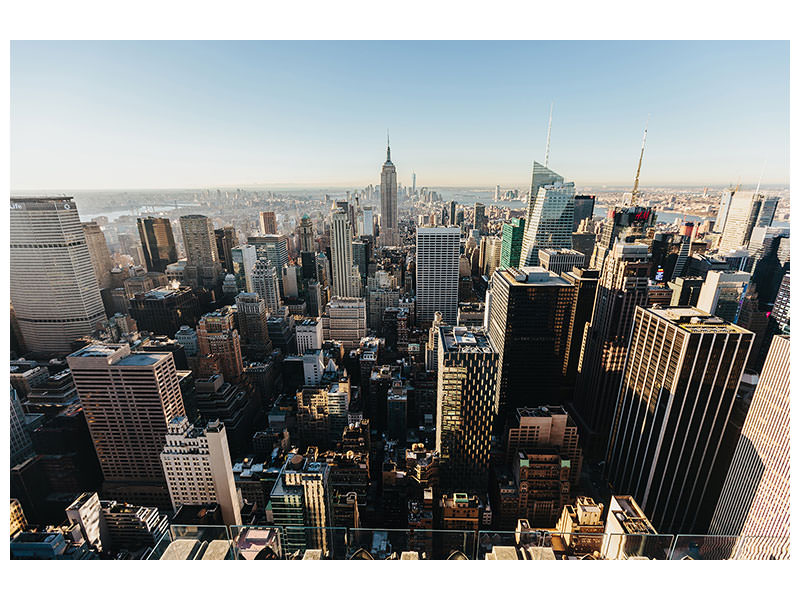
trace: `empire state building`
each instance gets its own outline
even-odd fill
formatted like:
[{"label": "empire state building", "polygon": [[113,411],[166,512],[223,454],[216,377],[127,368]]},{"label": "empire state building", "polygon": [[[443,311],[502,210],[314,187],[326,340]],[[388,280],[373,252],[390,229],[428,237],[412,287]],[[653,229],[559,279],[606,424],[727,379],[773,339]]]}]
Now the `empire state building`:
[{"label": "empire state building", "polygon": [[387,158],[382,167],[380,188],[381,200],[380,244],[384,246],[394,246],[399,244],[397,227],[398,221],[397,196],[397,180],[396,169],[391,161],[388,134],[387,135]]}]

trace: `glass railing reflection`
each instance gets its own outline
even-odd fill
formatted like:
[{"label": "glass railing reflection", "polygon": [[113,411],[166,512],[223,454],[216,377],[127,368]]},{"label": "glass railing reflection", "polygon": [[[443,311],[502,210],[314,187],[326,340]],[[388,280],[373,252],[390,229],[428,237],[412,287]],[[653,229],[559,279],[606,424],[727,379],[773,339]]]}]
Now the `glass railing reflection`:
[{"label": "glass railing reflection", "polygon": [[719,560],[789,559],[789,538],[693,535],[631,534],[612,534],[576,531],[563,532],[523,528],[516,531],[403,529],[286,527],[280,526],[216,526],[172,525],[146,558],[150,560],[487,560]]},{"label": "glass railing reflection", "polygon": [[230,560],[234,558],[234,554],[228,528],[224,526],[192,525],[172,525],[155,546],[147,559],[154,560]]},{"label": "glass railing reflection", "polygon": [[471,530],[434,530],[421,528],[413,529],[375,529],[362,528],[350,530],[347,558],[355,560],[359,559],[386,560],[474,560],[476,540],[476,532]]}]

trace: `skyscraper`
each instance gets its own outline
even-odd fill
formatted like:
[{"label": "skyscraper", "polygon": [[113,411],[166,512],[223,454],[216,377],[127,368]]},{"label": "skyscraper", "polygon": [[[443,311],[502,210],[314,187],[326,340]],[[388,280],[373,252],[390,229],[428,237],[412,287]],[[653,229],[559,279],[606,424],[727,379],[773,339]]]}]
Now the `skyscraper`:
[{"label": "skyscraper", "polygon": [[502,231],[502,243],[500,263],[501,268],[513,267],[517,268],[519,265],[525,226],[525,218],[513,218],[511,223],[504,223]]},{"label": "skyscraper", "polygon": [[87,243],[88,250],[99,288],[104,289],[110,287],[111,281],[111,277],[110,272],[113,266],[106,239],[104,234],[99,225],[93,221],[82,223],[82,225]]},{"label": "skyscraper", "polygon": [[534,166],[527,210],[520,265],[531,266],[538,266],[539,262],[538,252],[539,248],[572,248],[572,235],[574,216],[574,200],[575,192],[574,183],[564,183],[563,177],[534,161]]},{"label": "skyscraper", "polygon": [[166,272],[167,265],[177,262],[178,258],[175,242],[169,218],[149,217],[136,219],[147,271]]},{"label": "skyscraper", "polygon": [[258,356],[263,356],[271,351],[272,347],[268,332],[266,302],[255,293],[241,293],[236,296],[237,319],[241,345],[245,353]]},{"label": "skyscraper", "polygon": [[221,229],[214,230],[217,247],[218,259],[221,266],[229,273],[233,272],[234,267],[233,264],[231,250],[239,244],[237,235],[234,227],[230,226],[226,226]]},{"label": "skyscraper", "polygon": [[790,408],[790,341],[788,336],[775,336],[753,396],[729,470],[709,530],[712,535],[738,536],[731,556],[741,559],[781,559],[789,557],[790,480],[789,476],[790,454],[789,448],[790,432],[789,418]]},{"label": "skyscraper", "polygon": [[169,421],[165,444],[160,455],[169,491],[173,509],[177,511],[183,505],[199,505],[209,503],[217,503],[220,507],[224,523],[230,526],[237,526],[242,524],[239,498],[236,490],[226,432],[224,424],[219,421],[211,421],[205,426],[192,426],[184,414]]},{"label": "skyscraper", "polygon": [[243,370],[240,338],[238,330],[234,326],[234,318],[235,312],[227,305],[214,312],[208,313],[201,318],[197,326],[198,350],[201,356],[212,354],[220,359],[222,373],[228,382],[237,382]]},{"label": "skyscraper", "polygon": [[[282,235],[263,235],[261,236],[248,236],[247,243],[256,246],[257,255],[259,259],[268,259],[275,267],[279,275],[283,273],[283,268],[288,262],[288,240],[286,236]],[[282,278],[279,276],[278,281],[280,296],[284,297]]]},{"label": "skyscraper", "polygon": [[169,422],[177,416],[186,414],[172,353],[132,352],[127,344],[117,345],[93,344],[71,354],[67,358],[105,480],[104,489],[110,497],[131,502],[155,503],[162,507],[168,498],[160,456]]},{"label": "skyscraper", "polygon": [[519,408],[530,404],[530,391],[532,386],[555,405],[564,401],[561,397],[568,344],[571,331],[571,318],[578,289],[560,277],[540,267],[524,267],[496,270],[486,295],[487,334],[499,356],[497,396],[494,401],[495,411],[501,416],[497,426],[503,428],[510,409]]},{"label": "skyscraper", "polygon": [[398,217],[397,194],[397,180],[396,169],[391,161],[389,141],[387,133],[387,156],[386,161],[383,165],[381,173],[381,183],[380,187],[381,201],[380,242],[382,246],[393,246],[398,244]]},{"label": "skyscraper", "polygon": [[590,264],[591,268],[602,272],[606,257],[612,252],[616,242],[621,241],[625,243],[634,243],[638,238],[645,237],[647,229],[655,224],[656,212],[651,208],[640,206],[617,206],[608,210],[607,216],[602,223],[599,239],[595,245]]},{"label": "skyscraper", "polygon": [[350,222],[347,212],[340,209],[333,212],[331,222],[331,258],[334,295],[341,297],[358,297],[360,293],[360,275],[353,261],[353,248]]},{"label": "skyscraper", "polygon": [[202,215],[185,215],[180,217],[180,221],[187,261],[186,276],[189,280],[210,288],[215,286],[222,271],[217,250],[216,238],[211,220],[207,217]]},{"label": "skyscraper", "polygon": [[752,234],[755,227],[767,227],[771,226],[777,204],[778,198],[765,196],[756,192],[737,191],[731,199],[719,247],[720,253],[748,245]]},{"label": "skyscraper", "polygon": [[576,195],[574,199],[574,209],[573,232],[576,232],[581,222],[585,219],[593,217],[596,196],[592,194],[587,195]]},{"label": "skyscraper", "polygon": [[265,301],[267,309],[271,315],[276,315],[280,312],[281,302],[279,288],[279,281],[277,270],[271,261],[262,258],[256,261],[251,276],[253,290],[261,298]]},{"label": "skyscraper", "polygon": [[277,234],[277,224],[275,212],[271,211],[263,211],[259,213],[259,221],[261,233],[266,235]]},{"label": "skyscraper", "polygon": [[731,423],[731,414],[754,334],[694,307],[644,308],[637,306],[630,339],[630,348],[621,383],[608,450],[608,477],[615,493],[627,493],[639,499],[643,509],[659,531],[678,533],[690,531],[700,533],[707,531],[739,433]]},{"label": "skyscraper", "polygon": [[618,242],[614,247],[613,253],[605,260],[599,283],[592,318],[584,333],[575,391],[573,415],[578,423],[586,454],[593,458],[601,457],[605,452],[627,349],[635,308],[647,304],[650,265],[648,247],[642,244],[624,244]]},{"label": "skyscraper", "polygon": [[230,258],[232,266],[232,271],[236,279],[237,288],[241,292],[253,292],[252,274],[257,260],[257,254],[255,246],[248,244],[244,244],[230,249]]},{"label": "skyscraper", "polygon": [[416,255],[416,301],[417,321],[422,322],[432,322],[435,311],[440,311],[447,323],[455,323],[457,319],[460,242],[460,229],[456,227],[436,227],[434,228],[417,228]]},{"label": "skyscraper", "polygon": [[474,219],[473,223],[474,229],[478,230],[482,236],[488,232],[488,225],[486,217],[485,205],[477,202],[474,205]]},{"label": "skyscraper", "polygon": [[498,378],[499,358],[487,334],[482,330],[471,330],[461,327],[441,326],[438,332],[439,337],[438,346],[436,448],[440,455],[442,490],[449,491],[486,492],[488,485],[490,452],[496,390]]},{"label": "skyscraper", "polygon": [[299,226],[300,248],[301,252],[315,253],[315,244],[313,223],[309,215],[305,214],[302,218]]},{"label": "skyscraper", "polygon": [[76,206],[71,197],[40,197],[36,198],[10,198],[10,291],[17,322],[27,350],[34,353],[65,354],[71,352],[71,343],[77,338],[90,334],[105,322],[105,313],[85,236]]}]

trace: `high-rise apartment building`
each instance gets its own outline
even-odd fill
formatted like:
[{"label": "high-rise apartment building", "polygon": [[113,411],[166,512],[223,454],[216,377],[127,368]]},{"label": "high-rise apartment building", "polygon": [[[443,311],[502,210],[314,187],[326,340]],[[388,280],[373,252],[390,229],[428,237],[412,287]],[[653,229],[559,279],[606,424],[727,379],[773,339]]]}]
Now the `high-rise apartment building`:
[{"label": "high-rise apartment building", "polygon": [[183,505],[219,504],[224,523],[230,526],[242,525],[239,497],[235,485],[225,426],[219,421],[211,421],[205,426],[192,426],[185,414],[175,418],[169,423],[166,441],[160,456],[167,482],[173,509],[177,511]]},{"label": "high-rise apartment building", "polygon": [[657,529],[672,533],[691,532],[706,533],[740,433],[730,420],[737,392],[754,337],[753,333],[693,307],[641,308],[636,309],[630,337],[630,347],[621,382],[608,449],[608,477],[615,493],[628,493],[637,498]]},{"label": "high-rise apartment building", "polygon": [[266,303],[255,293],[243,293],[236,295],[236,313],[238,328],[240,335],[240,343],[245,353],[257,356],[264,356],[272,350],[272,344],[269,337],[268,330]]},{"label": "high-rise apartment building", "polygon": [[127,344],[117,345],[93,344],[71,354],[67,358],[105,480],[104,488],[112,497],[122,500],[154,502],[162,506],[167,498],[160,458],[168,423],[177,416],[186,414],[172,353],[132,352]]},{"label": "high-rise apartment building", "polygon": [[503,224],[501,249],[500,268],[515,267],[519,267],[525,224],[525,218],[513,218],[511,222]]},{"label": "high-rise apartment building", "polygon": [[243,370],[240,336],[234,322],[235,312],[227,305],[218,310],[204,315],[198,323],[196,331],[198,338],[198,351],[201,356],[212,354],[220,359],[222,373],[227,381],[237,382]]},{"label": "high-rise apartment building", "polygon": [[110,287],[111,281],[111,276],[110,272],[113,267],[112,259],[107,246],[107,241],[103,232],[99,225],[93,221],[82,223],[82,224],[92,264],[99,288],[104,289]]},{"label": "high-rise apartment building", "polygon": [[384,246],[396,246],[399,242],[398,219],[397,192],[398,190],[396,169],[391,160],[390,149],[387,136],[387,155],[386,162],[382,165],[380,190],[381,198],[380,244]]},{"label": "high-rise apartment building", "polygon": [[483,330],[470,330],[460,327],[441,326],[439,330],[436,432],[436,449],[440,456],[442,486],[445,491],[455,490],[485,492],[488,486],[490,449],[499,363],[499,357],[488,336]]},{"label": "high-rise apartment building", "polygon": [[271,315],[276,315],[280,313],[282,305],[280,296],[279,281],[277,270],[273,263],[267,259],[262,258],[256,261],[251,274],[251,280],[254,292],[265,301],[267,309]]},{"label": "high-rise apartment building", "polygon": [[789,559],[790,473],[790,423],[790,340],[788,336],[775,336],[753,396],[741,433],[709,530],[710,535],[738,536],[730,556],[740,559]]},{"label": "high-rise apartment building", "polygon": [[494,236],[489,236],[483,235],[480,240],[479,269],[480,274],[488,279],[491,277],[495,269],[499,267],[501,256],[501,238]]},{"label": "high-rise apartment building", "polygon": [[167,265],[177,262],[178,258],[176,246],[169,218],[149,217],[136,219],[147,270],[157,272],[166,272]]},{"label": "high-rise apartment building", "polygon": [[246,244],[231,248],[230,253],[230,258],[232,266],[232,271],[236,279],[237,289],[241,292],[254,292],[252,278],[253,270],[258,259],[255,246],[250,244]]},{"label": "high-rise apartment building", "polygon": [[271,211],[263,211],[259,213],[259,218],[260,230],[262,234],[269,235],[277,234],[277,222],[275,212]]},{"label": "high-rise apartment building", "polygon": [[211,220],[203,215],[185,215],[180,217],[180,222],[187,262],[185,275],[189,281],[210,288],[215,286],[220,276],[222,271],[217,250],[216,238]]},{"label": "high-rise apartment building", "polygon": [[432,322],[435,311],[441,312],[446,322],[455,323],[457,319],[460,242],[460,229],[456,227],[417,228],[416,257],[416,309],[418,322]]},{"label": "high-rise apartment building", "polygon": [[288,262],[288,240],[285,235],[269,234],[271,235],[253,236],[247,237],[247,243],[256,246],[257,255],[259,259],[266,259],[270,261],[276,269],[278,276],[278,284],[280,297],[284,297],[283,285],[281,275],[284,267]]},{"label": "high-rise apartment building", "polygon": [[498,355],[498,380],[495,410],[500,416],[497,426],[503,428],[510,409],[518,408],[529,404],[531,386],[535,386],[538,392],[550,398],[556,398],[564,394],[562,390],[568,343],[571,332],[571,322],[577,289],[562,278],[539,267],[523,267],[496,270],[486,295],[487,334]]},{"label": "high-rise apartment building", "polygon": [[72,342],[79,337],[91,334],[105,322],[105,312],[86,239],[76,206],[71,197],[11,198],[9,275],[11,298],[20,332],[28,352],[63,355],[70,352]]},{"label": "high-rise apartment building", "polygon": [[605,452],[625,360],[634,313],[637,306],[647,306],[650,264],[648,248],[642,244],[627,244],[617,242],[612,253],[605,259],[600,278],[591,322],[585,327],[580,356],[573,407],[573,415],[578,423],[585,452],[594,458],[602,457]]},{"label": "high-rise apartment building", "polygon": [[349,217],[346,211],[339,209],[334,212],[331,217],[331,257],[334,295],[342,297],[360,297],[361,278],[357,268],[353,261],[353,250],[352,235]]}]

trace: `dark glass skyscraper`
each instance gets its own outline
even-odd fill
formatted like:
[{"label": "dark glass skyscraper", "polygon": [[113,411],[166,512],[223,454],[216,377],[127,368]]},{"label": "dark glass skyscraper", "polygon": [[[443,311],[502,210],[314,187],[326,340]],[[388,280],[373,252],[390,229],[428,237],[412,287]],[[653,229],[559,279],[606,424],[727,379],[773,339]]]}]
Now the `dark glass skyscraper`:
[{"label": "dark glass skyscraper", "polygon": [[151,217],[137,218],[137,224],[146,265],[148,271],[165,272],[168,264],[178,261],[177,251],[169,218]]}]

